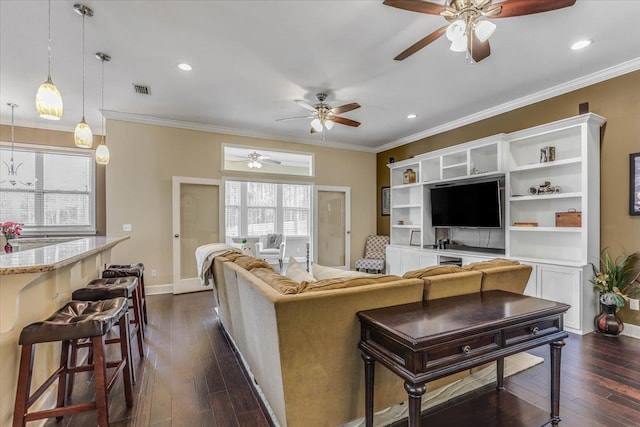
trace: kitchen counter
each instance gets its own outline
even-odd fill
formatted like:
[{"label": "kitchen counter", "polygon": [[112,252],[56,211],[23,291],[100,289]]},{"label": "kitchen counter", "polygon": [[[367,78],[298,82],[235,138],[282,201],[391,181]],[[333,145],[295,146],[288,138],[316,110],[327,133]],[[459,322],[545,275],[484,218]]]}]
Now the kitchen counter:
[{"label": "kitchen counter", "polygon": [[[20,348],[18,341],[22,328],[31,323],[44,320],[70,300],[73,291],[82,287],[99,276],[104,268],[111,263],[111,251],[113,247],[127,240],[129,236],[121,237],[78,237],[58,244],[53,237],[50,245],[0,255],[0,361],[0,426],[11,425],[15,398]],[[36,345],[37,368],[33,373],[33,382],[40,384],[58,367],[60,355],[60,346],[57,342]],[[56,387],[52,386],[33,407],[34,411],[55,406]]]},{"label": "kitchen counter", "polygon": [[123,241],[129,239],[129,236],[119,237],[99,237],[86,237],[69,240],[59,243],[13,253],[0,255],[0,275],[4,275],[45,272],[64,267],[90,255],[109,249]]}]

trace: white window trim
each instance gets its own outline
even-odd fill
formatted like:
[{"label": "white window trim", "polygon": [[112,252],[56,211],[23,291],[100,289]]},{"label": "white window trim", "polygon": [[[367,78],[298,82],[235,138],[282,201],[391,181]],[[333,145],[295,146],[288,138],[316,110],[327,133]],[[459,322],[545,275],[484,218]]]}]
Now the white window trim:
[{"label": "white window trim", "polygon": [[[90,158],[90,178],[91,190],[89,193],[89,216],[90,224],[86,226],[25,226],[22,232],[22,236],[59,235],[96,234],[96,167],[93,159],[95,155],[95,150],[80,149],[72,148],[20,143],[14,143],[15,150],[39,153],[48,153],[73,154]],[[11,147],[11,142],[0,141],[0,147]],[[24,188],[4,189],[1,191],[24,191]],[[41,168],[37,166],[36,175],[42,176],[43,172]],[[66,193],[75,193],[73,190]],[[7,167],[1,164],[0,167]],[[56,193],[65,193],[61,191]],[[38,204],[35,208],[38,209]]]}]

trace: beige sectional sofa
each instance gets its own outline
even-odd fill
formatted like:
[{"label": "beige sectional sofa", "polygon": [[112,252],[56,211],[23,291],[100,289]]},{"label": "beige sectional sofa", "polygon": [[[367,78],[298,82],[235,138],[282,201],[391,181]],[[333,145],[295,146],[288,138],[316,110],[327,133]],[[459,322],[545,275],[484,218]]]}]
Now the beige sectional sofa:
[{"label": "beige sectional sofa", "polygon": [[[362,360],[357,347],[360,336],[360,326],[355,315],[357,311],[419,301],[430,294],[425,292],[427,280],[432,293],[438,287],[449,288],[465,282],[460,277],[475,277],[479,286],[463,285],[468,292],[480,292],[484,272],[480,270],[459,276],[458,281],[443,281],[445,275],[454,276],[458,272],[422,277],[418,271],[410,277],[376,275],[371,277],[327,279],[311,283],[304,281],[299,283],[279,275],[261,261],[243,255],[233,254],[214,259],[214,272],[218,302],[218,311],[222,324],[246,362],[279,424],[290,427],[337,426],[364,415],[364,372]],[[379,410],[407,399],[401,380],[381,366],[376,366],[375,410]],[[431,389],[469,375],[465,372],[427,385]]]}]

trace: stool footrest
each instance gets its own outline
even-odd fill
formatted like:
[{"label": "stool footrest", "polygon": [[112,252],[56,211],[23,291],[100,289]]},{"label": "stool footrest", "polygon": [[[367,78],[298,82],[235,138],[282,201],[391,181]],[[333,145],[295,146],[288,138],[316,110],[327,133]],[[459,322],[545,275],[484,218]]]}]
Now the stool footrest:
[{"label": "stool footrest", "polygon": [[64,407],[50,409],[26,414],[25,419],[27,422],[41,419],[50,418],[56,417],[64,415],[68,415],[95,410],[96,410],[97,406],[96,402],[90,402],[88,403],[82,403],[64,406]]}]

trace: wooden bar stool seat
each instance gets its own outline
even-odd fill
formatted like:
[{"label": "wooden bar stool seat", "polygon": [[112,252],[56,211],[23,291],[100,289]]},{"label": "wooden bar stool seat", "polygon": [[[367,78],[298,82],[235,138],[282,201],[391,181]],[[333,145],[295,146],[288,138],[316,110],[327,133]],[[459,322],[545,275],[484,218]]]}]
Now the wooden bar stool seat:
[{"label": "wooden bar stool seat", "polygon": [[141,308],[143,316],[143,328],[146,328],[148,321],[147,316],[146,293],[144,283],[144,267],[143,263],[136,263],[132,264],[113,264],[103,271],[102,278],[127,277],[133,276],[138,278],[140,288],[141,302]]},{"label": "wooden bar stool seat", "polygon": [[[23,329],[18,342],[22,346],[14,411],[13,427],[24,427],[28,421],[57,417],[59,420],[65,415],[97,410],[98,427],[109,426],[108,401],[107,396],[119,374],[123,372],[125,397],[128,408],[133,405],[132,384],[130,372],[129,344],[128,305],[126,298],[115,298],[102,301],[71,301],[44,321],[30,324]],[[59,367],[35,392],[30,393],[35,349],[34,344],[62,341],[62,348]],[[67,378],[71,373],[94,370],[95,386],[95,402],[66,405],[66,396]],[[68,362],[70,341],[90,338],[95,362],[89,366],[70,367]],[[121,359],[108,363],[105,354],[105,336],[116,323],[119,330]],[[29,408],[57,380],[58,382],[57,404],[55,408],[28,413]],[[111,377],[107,377],[107,368],[116,368]]]}]

